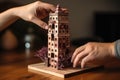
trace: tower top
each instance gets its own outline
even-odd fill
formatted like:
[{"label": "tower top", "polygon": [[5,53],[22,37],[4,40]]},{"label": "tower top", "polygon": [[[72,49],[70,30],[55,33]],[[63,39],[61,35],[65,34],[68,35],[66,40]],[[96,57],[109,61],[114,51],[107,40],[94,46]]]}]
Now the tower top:
[{"label": "tower top", "polygon": [[62,10],[59,4],[58,4],[56,8],[55,13],[63,12],[62,11]]},{"label": "tower top", "polygon": [[68,15],[69,14],[67,9],[63,8],[62,9],[58,3],[55,10],[55,12],[50,12],[49,15],[58,15],[56,14],[63,15]]}]

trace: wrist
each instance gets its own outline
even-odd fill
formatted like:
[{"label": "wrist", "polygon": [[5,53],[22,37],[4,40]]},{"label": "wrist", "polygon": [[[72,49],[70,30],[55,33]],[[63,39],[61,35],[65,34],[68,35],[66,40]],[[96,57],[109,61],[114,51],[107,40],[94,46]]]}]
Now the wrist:
[{"label": "wrist", "polygon": [[14,19],[19,19],[18,13],[18,9],[16,8],[11,8],[9,11],[11,15]]},{"label": "wrist", "polygon": [[114,42],[114,44],[115,56],[116,57],[120,59],[120,40],[118,40]]},{"label": "wrist", "polygon": [[111,54],[110,53],[111,57],[115,57],[115,43],[113,42],[111,43],[110,44],[110,52]]}]

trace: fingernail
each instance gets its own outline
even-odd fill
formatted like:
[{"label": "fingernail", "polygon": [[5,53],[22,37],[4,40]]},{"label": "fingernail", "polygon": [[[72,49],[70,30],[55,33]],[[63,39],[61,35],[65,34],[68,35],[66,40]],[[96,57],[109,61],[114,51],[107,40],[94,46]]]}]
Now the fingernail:
[{"label": "fingernail", "polygon": [[71,62],[73,62],[73,59],[71,59]]},{"label": "fingernail", "polygon": [[73,62],[73,57],[71,57],[71,62]]},{"label": "fingernail", "polygon": [[74,69],[75,67],[77,66],[73,64]]},{"label": "fingernail", "polygon": [[73,69],[75,67],[73,64]]},{"label": "fingernail", "polygon": [[82,70],[84,67],[81,66]]},{"label": "fingernail", "polygon": [[81,66],[82,70],[84,67],[85,66]]},{"label": "fingernail", "polygon": [[48,29],[48,25],[43,28]]}]

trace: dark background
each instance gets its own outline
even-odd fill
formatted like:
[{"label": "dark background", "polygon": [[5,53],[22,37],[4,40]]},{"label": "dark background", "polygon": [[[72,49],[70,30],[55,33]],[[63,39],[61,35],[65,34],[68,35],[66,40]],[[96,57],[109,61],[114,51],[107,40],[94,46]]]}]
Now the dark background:
[{"label": "dark background", "polygon": [[110,42],[114,41],[118,39],[120,39],[120,12],[96,12],[95,15],[95,29],[94,27],[95,34],[94,32],[95,35],[100,37],[103,38],[104,42]]}]

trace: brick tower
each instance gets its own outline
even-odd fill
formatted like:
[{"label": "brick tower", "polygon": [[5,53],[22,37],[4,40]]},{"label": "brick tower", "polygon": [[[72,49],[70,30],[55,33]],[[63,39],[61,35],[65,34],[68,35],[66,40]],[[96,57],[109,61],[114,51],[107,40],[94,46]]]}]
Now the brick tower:
[{"label": "brick tower", "polygon": [[48,25],[49,23],[48,34],[48,59],[47,63],[48,61],[48,66],[58,69],[59,69],[60,66],[62,66],[61,63],[62,58],[63,58],[67,55],[69,54],[70,40],[69,28],[68,23],[68,11],[66,10],[62,10],[58,4],[56,10],[53,14],[52,11],[49,15],[49,21]]}]

